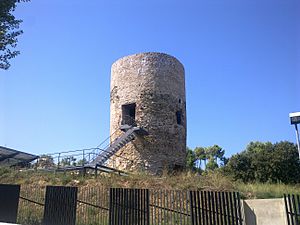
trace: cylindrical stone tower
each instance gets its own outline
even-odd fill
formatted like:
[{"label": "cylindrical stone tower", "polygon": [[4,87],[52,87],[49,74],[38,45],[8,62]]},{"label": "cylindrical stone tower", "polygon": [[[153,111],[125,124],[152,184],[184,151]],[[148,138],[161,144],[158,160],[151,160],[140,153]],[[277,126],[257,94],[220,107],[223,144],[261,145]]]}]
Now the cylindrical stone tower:
[{"label": "cylindrical stone tower", "polygon": [[112,66],[111,74],[110,111],[110,126],[111,142],[124,133],[120,129],[121,123],[129,118],[134,121],[133,124],[144,129],[149,134],[145,135],[136,135],[135,139],[120,149],[109,161],[109,165],[121,170],[130,171],[146,171],[156,175],[165,169],[177,169],[185,167],[186,151],[186,108],[185,85],[185,75],[183,65],[175,58],[167,54],[150,52],[152,53],[142,53],[124,57],[116,61]]}]

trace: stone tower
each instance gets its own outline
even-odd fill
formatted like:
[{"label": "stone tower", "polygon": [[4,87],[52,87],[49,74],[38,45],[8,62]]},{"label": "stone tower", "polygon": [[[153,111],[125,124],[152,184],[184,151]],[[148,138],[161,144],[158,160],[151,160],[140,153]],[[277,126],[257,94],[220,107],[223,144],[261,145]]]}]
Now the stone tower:
[{"label": "stone tower", "polygon": [[147,135],[136,135],[135,139],[120,149],[115,155],[120,157],[112,156],[109,161],[109,165],[121,170],[130,171],[145,171],[155,174],[161,173],[165,169],[178,169],[185,166],[186,152],[186,108],[185,85],[185,75],[183,65],[175,58],[167,54],[150,52],[131,55],[122,58],[116,61],[112,66],[111,72],[110,113],[110,126],[111,142],[121,135],[124,132],[119,128],[123,124],[128,124],[137,126],[142,128],[146,131]]}]

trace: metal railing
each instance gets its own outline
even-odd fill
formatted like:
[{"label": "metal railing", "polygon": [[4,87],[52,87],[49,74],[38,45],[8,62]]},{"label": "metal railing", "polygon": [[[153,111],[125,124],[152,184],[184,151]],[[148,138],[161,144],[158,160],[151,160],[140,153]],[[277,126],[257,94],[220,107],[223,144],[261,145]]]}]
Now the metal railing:
[{"label": "metal railing", "polygon": [[[95,148],[89,148],[74,150],[57,152],[48,154],[42,154],[31,166],[36,169],[47,170],[57,170],[64,171],[64,169],[69,170],[74,169],[74,170],[78,169],[83,169],[83,167],[91,165],[97,157],[101,156],[105,156],[110,153],[109,149],[115,142],[119,140],[120,136],[111,141],[111,137],[119,130],[115,131],[107,138]],[[115,154],[115,158],[121,158],[126,160],[130,160],[119,155]],[[112,163],[115,160],[111,159]]]}]

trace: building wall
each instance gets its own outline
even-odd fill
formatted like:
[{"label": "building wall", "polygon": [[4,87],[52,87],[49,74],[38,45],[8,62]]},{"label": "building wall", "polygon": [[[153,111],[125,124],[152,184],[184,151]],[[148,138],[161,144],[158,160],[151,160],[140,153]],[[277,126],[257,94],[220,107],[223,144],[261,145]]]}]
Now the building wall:
[{"label": "building wall", "polygon": [[[150,134],[146,136],[138,136],[130,143],[121,149],[116,154],[125,158],[116,157],[112,157],[110,161],[110,165],[122,170],[136,171],[139,170],[146,170],[152,173],[160,173],[163,169],[171,167],[182,167],[185,165],[186,145],[186,109],[185,86],[185,77],[183,65],[175,58],[166,54],[158,53],[141,53],[121,58],[112,65],[111,74],[111,106],[110,123],[111,141],[121,135],[122,131],[119,130],[122,117],[122,105],[136,103],[136,122],[138,126],[143,128]],[[176,112],[181,110],[181,125],[177,124]]]},{"label": "building wall", "polygon": [[245,224],[248,225],[286,225],[287,223],[287,219],[285,209],[284,201],[281,197],[280,199],[260,199],[246,200],[243,202],[245,217]]}]

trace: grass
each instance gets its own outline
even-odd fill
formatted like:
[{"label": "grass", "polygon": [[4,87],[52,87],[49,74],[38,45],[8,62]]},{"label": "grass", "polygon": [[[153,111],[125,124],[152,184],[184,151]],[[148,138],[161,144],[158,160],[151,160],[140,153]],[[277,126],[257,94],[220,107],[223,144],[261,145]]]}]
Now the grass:
[{"label": "grass", "polygon": [[278,184],[262,183],[246,184],[237,182],[235,185],[237,190],[241,193],[243,198],[248,199],[261,199],[278,198],[282,198],[284,193],[285,194],[290,194],[288,193],[295,194],[299,194],[300,196],[300,184],[292,185],[287,185],[279,183]]},{"label": "grass", "polygon": [[[200,190],[223,191],[239,191],[243,199],[281,198],[284,193],[300,194],[300,184],[294,185],[262,183],[247,184],[235,181],[228,177],[217,171],[206,173],[201,175],[189,172],[183,172],[172,175],[165,173],[161,176],[150,176],[144,173],[135,174],[125,177],[112,174],[99,174],[97,178],[92,175],[88,175],[84,177],[82,175],[69,172],[65,173],[49,173],[38,171],[26,171],[14,170],[6,168],[0,168],[0,183],[6,183],[21,184],[21,196],[39,203],[44,203],[45,185],[58,185],[79,186],[78,197],[82,202],[88,202],[96,205],[100,202],[102,206],[108,208],[108,196],[97,191],[101,187],[107,192],[107,188],[113,187],[134,188],[145,188],[157,190]],[[19,224],[40,225],[43,215],[43,207],[23,199],[20,203],[18,220]],[[77,224],[95,225],[97,220],[101,219],[101,224],[105,224],[108,220],[108,212],[104,210],[100,210],[80,203],[77,210]],[[176,217],[171,217],[176,221],[181,221]],[[95,187],[96,192],[89,187]]]},{"label": "grass", "polygon": [[84,176],[70,172],[66,173],[54,173],[35,171],[22,171],[5,168],[0,168],[0,183],[29,184],[33,184],[38,186],[53,185],[63,185],[85,187],[99,186],[108,188],[111,187],[138,188],[160,189],[175,190],[200,190],[223,191],[237,191],[241,193],[242,198],[247,199],[264,198],[278,198],[282,197],[284,193],[300,194],[300,184],[293,185],[262,183],[246,184],[234,181],[230,178],[225,176],[219,172],[215,172],[205,173],[201,175],[189,172],[184,172],[173,175],[169,175],[165,173],[161,176],[150,176],[143,173],[129,175],[131,176],[123,177],[112,174],[101,174],[96,178],[91,175]]}]

